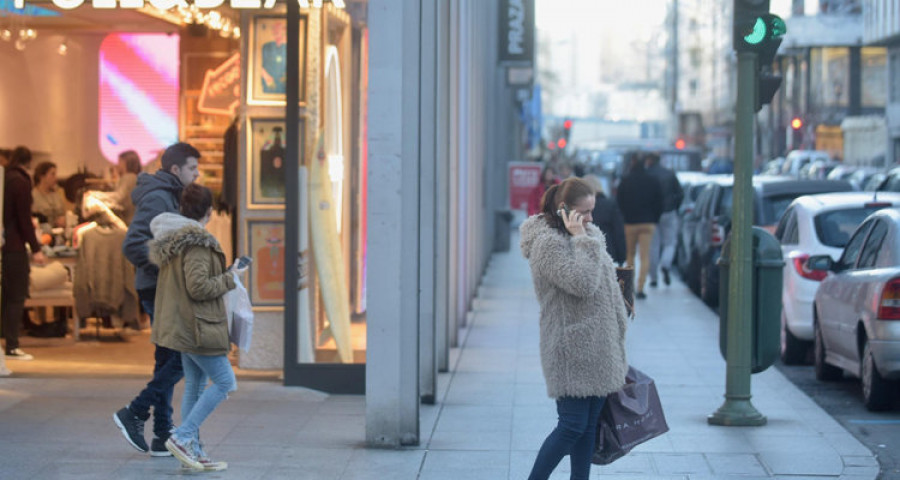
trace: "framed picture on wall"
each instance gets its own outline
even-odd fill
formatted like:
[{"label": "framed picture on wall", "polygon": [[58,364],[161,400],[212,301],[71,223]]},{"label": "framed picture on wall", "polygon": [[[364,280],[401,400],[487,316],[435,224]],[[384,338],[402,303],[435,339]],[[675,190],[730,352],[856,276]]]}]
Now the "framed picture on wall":
[{"label": "framed picture on wall", "polygon": [[[252,105],[283,105],[285,101],[286,87],[286,20],[279,16],[256,16],[252,22],[249,50],[248,103]],[[300,56],[299,63],[299,96],[301,105],[306,101],[306,52],[307,16],[302,15],[300,20],[299,47]]]},{"label": "framed picture on wall", "polygon": [[[249,150],[247,154],[248,202],[248,208],[283,208],[285,199],[285,163],[286,159],[285,142],[285,123],[283,119],[267,118],[255,118],[249,120],[248,137],[247,145]],[[299,127],[299,150],[301,158],[305,151],[305,122],[301,117]]]},{"label": "framed picture on wall", "polygon": [[247,252],[253,259],[248,271],[247,286],[252,306],[282,306],[284,302],[284,268],[285,230],[283,221],[265,220],[248,220],[247,225]]}]

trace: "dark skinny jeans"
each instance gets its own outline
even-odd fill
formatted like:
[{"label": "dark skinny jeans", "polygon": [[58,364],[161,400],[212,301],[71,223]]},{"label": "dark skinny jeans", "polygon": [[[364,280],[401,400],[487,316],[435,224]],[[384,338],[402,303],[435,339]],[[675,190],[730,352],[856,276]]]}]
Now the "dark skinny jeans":
[{"label": "dark skinny jeans", "polygon": [[547,480],[565,455],[569,455],[571,464],[571,480],[588,480],[593,452],[595,445],[598,419],[606,398],[594,396],[585,398],[564,397],[557,399],[558,425],[546,438],[538,454],[528,480]]},{"label": "dark skinny jeans", "polygon": [[[129,407],[133,414],[145,421],[149,418],[151,406],[153,408],[154,424],[153,430],[156,437],[161,438],[168,438],[170,430],[174,424],[172,419],[173,415],[172,401],[175,386],[184,376],[180,352],[156,345],[154,354],[155,361],[152,379],[147,385],[131,403]],[[138,295],[142,306],[149,316],[152,324],[154,315],[155,290],[139,290]]]}]

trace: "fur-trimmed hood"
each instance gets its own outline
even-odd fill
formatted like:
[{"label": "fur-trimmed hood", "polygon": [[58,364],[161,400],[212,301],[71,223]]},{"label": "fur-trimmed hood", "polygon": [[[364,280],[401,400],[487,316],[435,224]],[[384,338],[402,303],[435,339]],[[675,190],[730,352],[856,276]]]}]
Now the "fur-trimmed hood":
[{"label": "fur-trimmed hood", "polygon": [[[520,227],[520,245],[523,255],[526,259],[530,258],[535,244],[538,239],[545,240],[557,237],[561,241],[565,238],[564,234],[548,224],[541,213],[530,217],[524,221]],[[605,237],[596,225],[590,223],[585,226],[586,235],[600,242],[601,249],[606,251],[606,242]]]},{"label": "fur-trimmed hood", "polygon": [[182,254],[188,247],[199,246],[209,248],[216,251],[221,252],[221,248],[216,238],[205,229],[203,225],[196,221],[175,213],[161,213],[150,222],[150,228],[154,238],[148,242],[149,248],[150,262],[162,267],[174,258]]}]

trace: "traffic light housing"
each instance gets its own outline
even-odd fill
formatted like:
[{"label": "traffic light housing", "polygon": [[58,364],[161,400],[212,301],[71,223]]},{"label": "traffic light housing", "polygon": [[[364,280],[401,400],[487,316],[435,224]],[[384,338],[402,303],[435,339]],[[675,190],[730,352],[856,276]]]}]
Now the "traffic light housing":
[{"label": "traffic light housing", "polygon": [[563,123],[563,129],[562,134],[563,134],[562,138],[564,138],[567,143],[570,137],[570,133],[573,123],[571,119],[565,119]]},{"label": "traffic light housing", "polygon": [[736,52],[749,52],[757,54],[756,99],[756,109],[757,113],[765,104],[769,104],[782,83],[782,76],[772,72],[771,67],[786,31],[786,24],[780,17],[769,13],[770,0],[734,0],[733,42]]}]

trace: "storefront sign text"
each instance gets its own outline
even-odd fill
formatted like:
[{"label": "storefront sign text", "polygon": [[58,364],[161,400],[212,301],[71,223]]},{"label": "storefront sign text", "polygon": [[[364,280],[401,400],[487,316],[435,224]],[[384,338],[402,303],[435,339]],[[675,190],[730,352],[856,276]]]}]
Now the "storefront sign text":
[{"label": "storefront sign text", "polygon": [[[187,0],[145,0],[107,0],[90,0],[89,4],[95,9],[113,9],[117,8],[132,9],[141,9],[147,4],[161,10],[167,10],[178,7],[189,8]],[[276,0],[227,0],[228,5],[233,9],[258,9],[262,8],[269,9],[275,6]],[[191,4],[200,9],[213,9],[218,8],[226,4],[226,0],[194,0]],[[59,8],[68,10],[78,8],[85,4],[88,0],[52,0],[53,4]],[[324,0],[297,0],[301,8],[319,8],[323,6]],[[336,8],[345,8],[345,0],[330,0]],[[22,10],[25,6],[25,0],[14,0],[15,8]]]},{"label": "storefront sign text", "polygon": [[501,63],[529,64],[533,62],[535,21],[534,12],[534,0],[501,0],[499,23],[499,59]]},{"label": "storefront sign text", "polygon": [[240,53],[236,53],[216,69],[206,71],[203,85],[198,103],[198,110],[202,113],[229,116],[233,115],[239,105],[240,81]]}]

